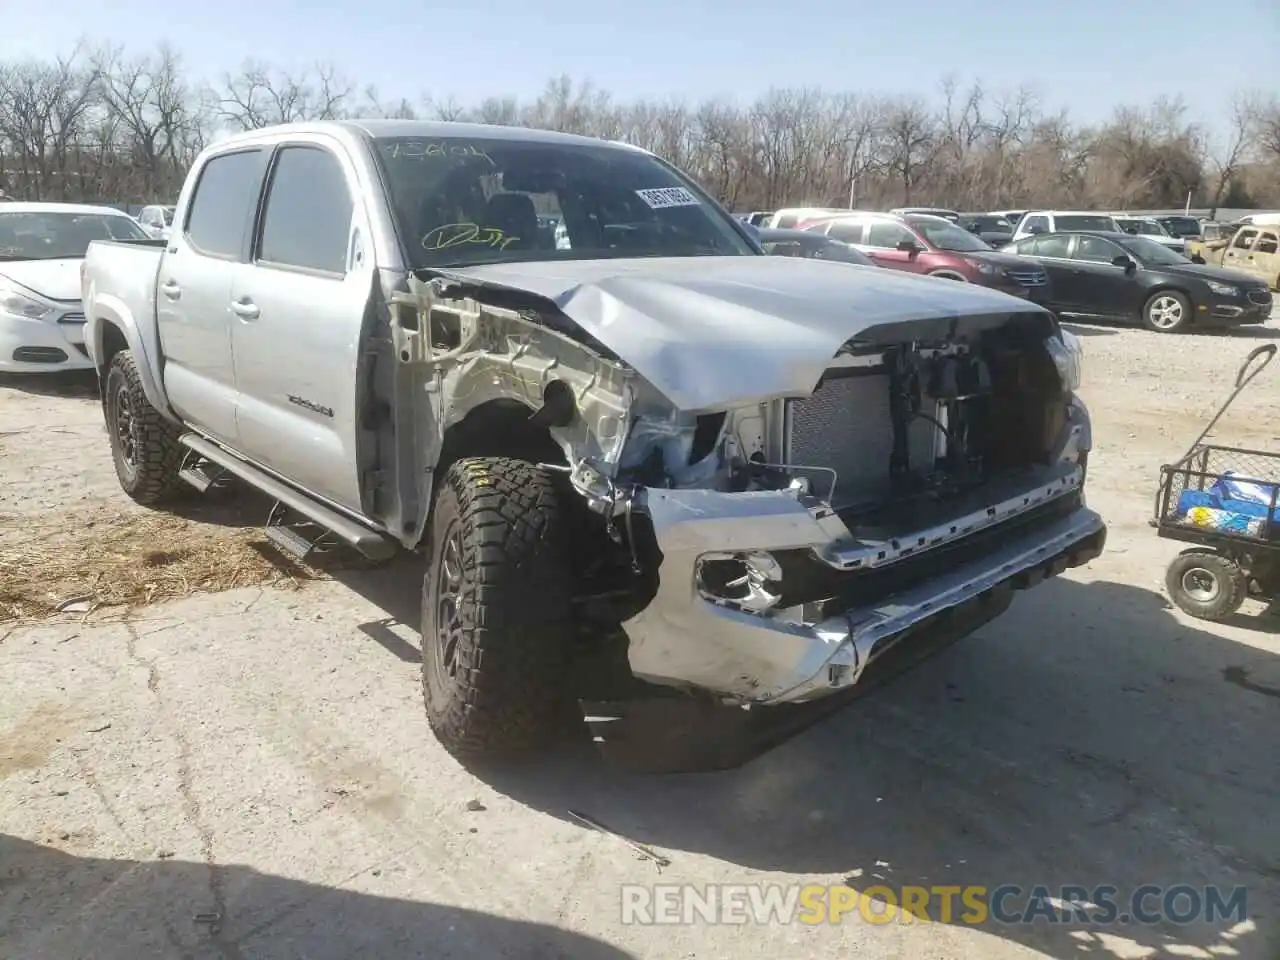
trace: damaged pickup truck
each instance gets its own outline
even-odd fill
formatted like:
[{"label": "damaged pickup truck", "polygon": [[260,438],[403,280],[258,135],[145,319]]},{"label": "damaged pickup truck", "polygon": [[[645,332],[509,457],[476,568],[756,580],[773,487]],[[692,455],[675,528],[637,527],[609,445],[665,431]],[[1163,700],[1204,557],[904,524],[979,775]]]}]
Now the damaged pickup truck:
[{"label": "damaged pickup truck", "polygon": [[379,561],[404,548],[428,556],[421,603],[423,681],[428,718],[437,737],[456,756],[523,754],[547,743],[581,710],[601,744],[669,752],[649,766],[679,769],[740,764],[869,686],[880,665],[971,632],[1006,608],[1014,591],[1099,555],[1107,531],[1083,500],[1091,422],[1079,397],[1080,345],[1042,308],[986,288],[855,265],[766,256],[748,231],[676,168],[633,146],[523,129],[409,121],[350,121],[274,127],[235,136],[203,151],[186,179],[167,241],[94,242],[82,269],[87,345],[100,376],[104,413],[119,481],[133,499],[151,505],[237,477],[273,498],[266,535],[299,558],[336,541]]}]

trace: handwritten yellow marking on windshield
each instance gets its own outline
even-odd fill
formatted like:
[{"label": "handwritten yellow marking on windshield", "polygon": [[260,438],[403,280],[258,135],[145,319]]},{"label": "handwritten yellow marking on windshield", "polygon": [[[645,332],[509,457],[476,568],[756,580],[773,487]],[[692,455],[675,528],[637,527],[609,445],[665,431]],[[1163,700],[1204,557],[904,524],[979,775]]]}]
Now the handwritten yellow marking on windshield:
[{"label": "handwritten yellow marking on windshield", "polygon": [[424,160],[442,158],[479,159],[495,165],[491,157],[477,145],[470,143],[447,143],[440,141],[396,141],[391,146],[387,154],[393,159]]},{"label": "handwritten yellow marking on windshield", "polygon": [[471,223],[457,223],[439,226],[428,232],[422,239],[421,245],[424,249],[433,251],[442,250],[464,245],[474,245],[500,249],[505,249],[520,237],[506,235],[498,228],[484,227]]}]

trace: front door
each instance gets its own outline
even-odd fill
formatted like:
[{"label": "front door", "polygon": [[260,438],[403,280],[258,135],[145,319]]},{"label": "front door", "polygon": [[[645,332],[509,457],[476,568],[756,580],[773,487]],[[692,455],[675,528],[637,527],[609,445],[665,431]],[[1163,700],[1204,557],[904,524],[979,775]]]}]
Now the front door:
[{"label": "front door", "polygon": [[1223,254],[1221,263],[1223,267],[1239,270],[1246,272],[1252,272],[1249,265],[1254,243],[1260,234],[1258,229],[1251,228],[1239,230],[1230,241]]},{"label": "front door", "polygon": [[1017,244],[1017,255],[1032,257],[1044,267],[1049,281],[1049,296],[1047,305],[1057,312],[1072,312],[1078,309],[1073,298],[1079,295],[1079,284],[1075,283],[1075,265],[1070,257],[1071,234],[1045,234],[1024,239]]},{"label": "front door", "polygon": [[1246,251],[1242,251],[1243,255],[1239,260],[1233,261],[1232,266],[1250,273],[1265,281],[1271,287],[1280,289],[1280,231],[1270,228],[1263,228],[1258,230],[1250,248]]},{"label": "front door", "polygon": [[230,301],[235,273],[247,255],[251,225],[269,153],[264,147],[213,155],[202,167],[186,210],[185,223],[174,225],[157,277],[156,316],[165,364],[163,375],[166,394],[175,411],[188,422],[227,444],[237,442],[235,373],[232,354]]},{"label": "front door", "polygon": [[878,265],[899,270],[916,273],[924,272],[918,253],[897,249],[898,244],[903,241],[920,242],[911,231],[901,224],[890,221],[874,221],[869,224],[863,249]]},{"label": "front door", "polygon": [[374,258],[366,214],[354,198],[361,196],[355,169],[338,144],[320,136],[279,146],[272,162],[251,262],[240,267],[229,300],[236,374],[240,450],[280,475],[340,505],[354,510],[360,508],[355,419],[361,327],[374,282]]}]

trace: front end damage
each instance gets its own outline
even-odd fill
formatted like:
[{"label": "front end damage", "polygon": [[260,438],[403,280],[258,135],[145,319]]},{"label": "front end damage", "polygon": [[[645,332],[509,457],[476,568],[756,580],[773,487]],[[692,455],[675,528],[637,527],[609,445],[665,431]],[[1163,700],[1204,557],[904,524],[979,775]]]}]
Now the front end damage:
[{"label": "front end damage", "polygon": [[[561,302],[464,277],[440,277],[413,285],[402,306],[426,318],[461,310],[458,329],[442,351],[425,342],[413,355],[430,366],[444,427],[490,402],[514,398],[531,407],[565,455],[553,464],[595,520],[598,541],[582,543],[582,554],[617,561],[585,564],[611,571],[602,581],[584,573],[584,601],[610,596],[632,675],[665,695],[632,699],[583,697],[599,742],[629,766],[647,769],[692,769],[737,765],[825,715],[889,669],[978,628],[1008,607],[1014,592],[1098,556],[1105,542],[1105,525],[1083,500],[1091,422],[1078,396],[1080,345],[1035,308],[876,324],[857,331],[833,350],[817,383],[806,395],[752,395],[753,371],[742,369],[743,389],[719,407],[679,410],[641,363],[639,371]],[[427,335],[433,320],[413,322]]]}]

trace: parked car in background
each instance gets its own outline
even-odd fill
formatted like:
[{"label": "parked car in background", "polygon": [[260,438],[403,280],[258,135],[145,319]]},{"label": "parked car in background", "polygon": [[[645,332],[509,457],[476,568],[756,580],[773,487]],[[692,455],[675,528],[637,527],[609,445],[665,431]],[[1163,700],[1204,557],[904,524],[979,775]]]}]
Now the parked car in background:
[{"label": "parked car in background", "polygon": [[822,207],[804,207],[800,208],[784,208],[767,215],[756,226],[772,228],[797,228],[802,222],[829,215],[848,212],[842,208]]},{"label": "parked car in background", "polygon": [[1214,240],[1192,241],[1187,244],[1187,256],[1194,263],[1213,265],[1239,270],[1257,277],[1266,282],[1271,289],[1280,290],[1280,226],[1246,226],[1238,227],[1230,237]]},{"label": "parked car in background", "polygon": [[959,225],[994,247],[1002,246],[1013,239],[1014,225],[1005,217],[995,214],[966,213],[961,215]]},{"label": "parked car in background", "polygon": [[809,230],[757,228],[757,234],[766,253],[777,256],[792,256],[871,266],[878,265],[869,256],[848,244],[828,236]]},{"label": "parked car in background", "polygon": [[1113,213],[1112,217],[1123,232],[1133,235],[1144,236],[1179,253],[1184,252],[1186,239],[1172,236],[1155,217],[1136,216],[1120,213]]},{"label": "parked car in background", "polygon": [[1202,234],[1202,226],[1206,221],[1189,215],[1166,215],[1153,218],[1172,236],[1184,240],[1201,238]]},{"label": "parked car in background", "polygon": [[877,265],[901,271],[978,284],[1041,303],[1046,299],[1047,278],[1044,269],[1034,262],[996,251],[983,241],[954,223],[939,217],[917,214],[902,216],[891,214],[868,213],[847,216],[818,223],[807,229],[847,243],[867,254]]},{"label": "parked car in background", "polygon": [[919,207],[892,208],[889,212],[894,215],[903,216],[914,214],[937,216],[956,223],[961,216],[958,212],[945,208]]},{"label": "parked car in background", "polygon": [[172,224],[175,207],[162,205],[149,205],[142,208],[137,217],[137,221],[152,238],[159,239],[167,239]]},{"label": "parked car in background", "polygon": [[84,343],[85,315],[81,304],[80,267],[90,242],[96,239],[147,240],[149,236],[134,220],[122,212],[106,207],[73,204],[12,202],[0,207],[0,372],[45,372],[92,368]]},{"label": "parked car in background", "polygon": [[1072,231],[1098,231],[1119,233],[1123,232],[1113,218],[1107,214],[1077,211],[1028,211],[1015,228],[1013,239],[1015,242],[1031,235]]},{"label": "parked car in background", "polygon": [[990,211],[990,215],[1004,217],[1015,229],[1021,220],[1025,216],[1026,210],[1005,210],[1003,211]]},{"label": "parked car in background", "polygon": [[1142,324],[1156,332],[1171,333],[1195,327],[1265,323],[1271,311],[1272,295],[1263,281],[1244,273],[1195,263],[1149,238],[1116,232],[1089,231],[1046,234],[1018,240],[1005,249],[1039,261],[1049,273],[1051,292],[1049,307],[1062,316]]}]

